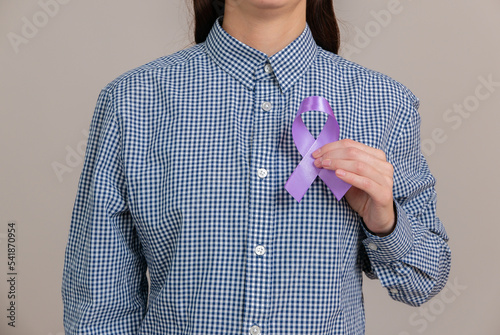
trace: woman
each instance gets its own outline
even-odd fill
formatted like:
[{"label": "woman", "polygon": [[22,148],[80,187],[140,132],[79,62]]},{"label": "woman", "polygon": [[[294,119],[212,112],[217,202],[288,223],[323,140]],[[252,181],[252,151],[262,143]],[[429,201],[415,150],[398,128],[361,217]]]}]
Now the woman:
[{"label": "woman", "polygon": [[[392,298],[417,307],[439,292],[446,282],[450,265],[450,252],[445,231],[435,212],[434,180],[420,151],[418,100],[406,87],[388,77],[337,57],[339,37],[331,0],[227,0],[220,17],[212,1],[194,1],[197,44],[128,72],[108,84],[100,94],[92,122],[85,161],[74,209],[64,268],[63,289],[65,334],[364,334],[362,274],[379,279]],[[340,202],[320,178],[315,179],[299,202],[284,187],[302,158],[292,137],[292,124],[304,99],[315,96],[324,98],[332,108],[340,128],[340,140],[327,143],[311,155],[318,170],[332,170],[336,177],[352,185]],[[310,111],[302,116],[309,131],[316,137],[322,131],[326,115],[319,111]],[[150,285],[145,274],[149,269]]]}]

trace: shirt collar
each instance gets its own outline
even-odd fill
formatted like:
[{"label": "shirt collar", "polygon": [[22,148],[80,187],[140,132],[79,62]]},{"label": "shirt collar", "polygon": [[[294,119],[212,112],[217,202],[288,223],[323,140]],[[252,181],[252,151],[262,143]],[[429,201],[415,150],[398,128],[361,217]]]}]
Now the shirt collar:
[{"label": "shirt collar", "polygon": [[285,93],[294,83],[309,67],[316,57],[318,47],[314,39],[307,23],[302,33],[294,40],[284,48],[269,58],[265,53],[247,45],[233,37],[222,28],[221,23],[223,16],[219,16],[214,23],[206,39],[205,43],[207,52],[214,61],[226,72],[247,87],[248,89],[253,90],[255,82],[263,71],[264,65],[268,62],[270,63],[282,93]]}]

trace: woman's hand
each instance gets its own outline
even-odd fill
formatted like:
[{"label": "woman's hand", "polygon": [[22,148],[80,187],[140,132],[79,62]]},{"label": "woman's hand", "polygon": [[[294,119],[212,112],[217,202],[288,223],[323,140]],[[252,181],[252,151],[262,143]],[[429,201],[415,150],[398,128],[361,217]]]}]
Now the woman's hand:
[{"label": "woman's hand", "polygon": [[351,207],[362,217],[367,228],[376,235],[383,236],[390,234],[394,229],[396,216],[393,201],[392,189],[393,185],[393,166],[387,160],[384,152],[361,143],[348,139],[344,139],[339,141],[328,143],[314,152],[312,156],[316,159],[314,163],[317,167],[331,170],[335,170],[336,176],[353,186],[345,195],[346,199]]}]

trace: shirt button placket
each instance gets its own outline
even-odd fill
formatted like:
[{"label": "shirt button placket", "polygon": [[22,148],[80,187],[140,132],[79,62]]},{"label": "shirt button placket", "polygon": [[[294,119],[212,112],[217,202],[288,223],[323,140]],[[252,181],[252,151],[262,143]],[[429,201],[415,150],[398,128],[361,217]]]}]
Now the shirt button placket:
[{"label": "shirt button placket", "polygon": [[279,89],[276,85],[275,78],[270,75],[272,69],[269,63],[259,65],[256,72],[253,95],[254,103],[252,135],[250,146],[251,150],[250,165],[251,173],[249,187],[249,216],[247,240],[247,256],[246,277],[247,282],[246,289],[246,305],[244,321],[250,335],[259,335],[263,333],[265,325],[261,323],[266,319],[269,308],[269,297],[272,292],[272,245],[274,229],[274,204],[275,184],[273,171],[274,167],[274,151],[278,140],[276,130],[278,121],[275,110],[278,103],[275,99],[279,96]]}]

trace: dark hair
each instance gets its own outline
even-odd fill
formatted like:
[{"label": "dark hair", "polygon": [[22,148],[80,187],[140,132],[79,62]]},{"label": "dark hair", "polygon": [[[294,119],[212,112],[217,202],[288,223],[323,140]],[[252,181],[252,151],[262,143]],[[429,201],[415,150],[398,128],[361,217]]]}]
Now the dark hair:
[{"label": "dark hair", "polygon": [[[311,30],[314,39],[318,45],[327,50],[337,54],[340,46],[340,33],[338,23],[334,13],[332,0],[307,0],[306,9],[306,20]],[[223,15],[224,11],[225,0],[193,0],[193,5],[195,20],[195,27],[194,31],[195,43],[201,43],[206,39],[214,23],[218,16]]]}]

